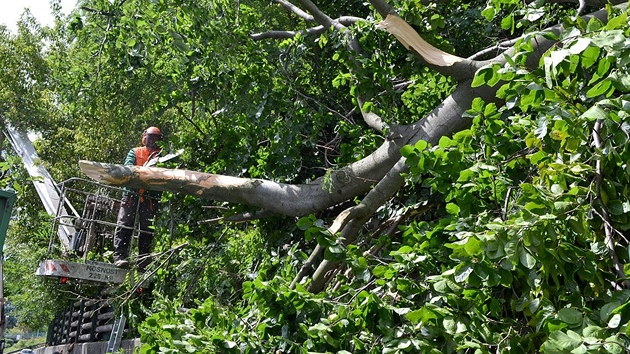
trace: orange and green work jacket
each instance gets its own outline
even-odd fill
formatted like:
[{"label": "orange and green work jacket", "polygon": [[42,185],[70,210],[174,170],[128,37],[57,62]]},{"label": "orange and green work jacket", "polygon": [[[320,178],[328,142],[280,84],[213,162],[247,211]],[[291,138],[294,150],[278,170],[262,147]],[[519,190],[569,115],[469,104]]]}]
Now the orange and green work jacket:
[{"label": "orange and green work jacket", "polygon": [[[131,165],[142,166],[151,159],[159,156],[161,149],[153,150],[148,148],[144,146],[142,147],[137,147],[130,150],[125,158],[124,165]],[[141,189],[137,192],[141,197],[144,195],[151,197],[158,198],[159,200],[160,192],[145,190]]]}]

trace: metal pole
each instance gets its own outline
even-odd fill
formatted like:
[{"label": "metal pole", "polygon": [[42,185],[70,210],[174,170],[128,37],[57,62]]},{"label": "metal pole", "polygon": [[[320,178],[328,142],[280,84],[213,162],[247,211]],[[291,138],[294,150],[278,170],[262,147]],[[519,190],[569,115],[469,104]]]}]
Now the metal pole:
[{"label": "metal pole", "polygon": [[3,254],[4,253],[0,252],[0,354],[4,353],[5,342],[4,335],[6,328],[5,302],[3,290],[4,285],[3,282]]}]

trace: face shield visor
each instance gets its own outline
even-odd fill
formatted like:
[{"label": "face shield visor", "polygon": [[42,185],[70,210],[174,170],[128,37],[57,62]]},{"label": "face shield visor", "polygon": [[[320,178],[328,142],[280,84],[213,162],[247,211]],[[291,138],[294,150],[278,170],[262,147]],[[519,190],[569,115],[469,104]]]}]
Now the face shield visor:
[{"label": "face shield visor", "polygon": [[146,147],[153,150],[156,150],[160,148],[158,144],[158,142],[162,140],[162,136],[157,134],[146,134],[145,138],[146,140]]}]

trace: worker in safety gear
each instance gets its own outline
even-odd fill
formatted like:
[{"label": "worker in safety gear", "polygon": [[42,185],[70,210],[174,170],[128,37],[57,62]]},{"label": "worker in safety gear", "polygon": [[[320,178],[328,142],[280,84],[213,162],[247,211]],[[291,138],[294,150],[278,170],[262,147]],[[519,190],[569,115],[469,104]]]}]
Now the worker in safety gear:
[{"label": "worker in safety gear", "polygon": [[[114,235],[114,263],[116,267],[125,267],[129,265],[128,259],[131,240],[136,219],[138,215],[139,230],[138,239],[138,268],[144,270],[150,262],[151,245],[153,240],[153,233],[149,229],[156,214],[160,193],[141,189],[137,191],[124,191],[117,221],[117,226]],[[159,156],[161,148],[158,144],[162,139],[162,133],[157,127],[151,126],[142,133],[142,146],[134,148],[129,151],[123,165],[133,165],[142,166],[152,159]]]}]

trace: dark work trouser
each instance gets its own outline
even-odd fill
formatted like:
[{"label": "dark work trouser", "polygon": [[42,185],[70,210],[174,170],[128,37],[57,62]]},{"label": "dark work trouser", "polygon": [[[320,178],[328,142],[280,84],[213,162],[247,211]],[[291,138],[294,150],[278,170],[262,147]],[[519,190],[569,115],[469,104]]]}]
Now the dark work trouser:
[{"label": "dark work trouser", "polygon": [[153,239],[153,232],[149,229],[156,214],[157,208],[157,200],[150,197],[134,195],[123,196],[121,206],[118,214],[117,225],[114,236],[114,255],[115,261],[128,258],[130,245],[137,212],[139,226],[138,245],[138,267],[144,269],[151,261],[149,256]]}]

